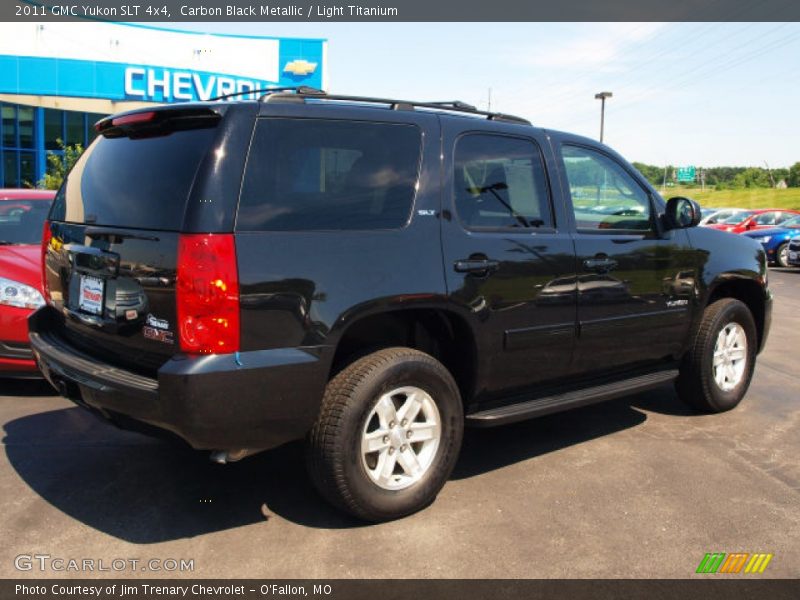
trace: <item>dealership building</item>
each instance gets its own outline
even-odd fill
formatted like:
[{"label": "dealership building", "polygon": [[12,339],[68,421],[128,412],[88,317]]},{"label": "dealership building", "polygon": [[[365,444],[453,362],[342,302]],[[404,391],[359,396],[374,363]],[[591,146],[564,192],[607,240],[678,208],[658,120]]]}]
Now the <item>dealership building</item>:
[{"label": "dealership building", "polygon": [[136,25],[98,22],[64,23],[4,23],[0,24],[0,110],[2,114],[2,143],[0,147],[0,187],[24,187],[34,184],[44,176],[48,153],[63,153],[61,143],[87,145],[94,137],[93,123],[109,114],[155,104],[206,100],[232,93],[243,93],[242,98],[255,98],[261,94],[249,92],[272,87],[304,85],[327,90],[327,44],[326,40],[193,33]]}]

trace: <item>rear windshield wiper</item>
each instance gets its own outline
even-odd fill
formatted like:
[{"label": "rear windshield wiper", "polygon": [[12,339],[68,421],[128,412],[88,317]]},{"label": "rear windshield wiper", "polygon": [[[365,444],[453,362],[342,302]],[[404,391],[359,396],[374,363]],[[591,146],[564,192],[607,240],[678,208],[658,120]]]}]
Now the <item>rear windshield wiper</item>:
[{"label": "rear windshield wiper", "polygon": [[94,239],[101,237],[113,237],[121,239],[135,239],[158,242],[160,238],[150,235],[145,235],[124,231],[109,230],[104,228],[88,227],[85,231],[85,235]]}]

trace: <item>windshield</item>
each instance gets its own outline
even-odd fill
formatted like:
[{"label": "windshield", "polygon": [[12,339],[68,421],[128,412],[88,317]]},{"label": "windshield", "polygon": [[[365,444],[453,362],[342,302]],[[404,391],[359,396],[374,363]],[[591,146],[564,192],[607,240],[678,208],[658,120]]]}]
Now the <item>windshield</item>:
[{"label": "windshield", "polygon": [[40,244],[44,222],[47,217],[50,205],[50,200],[23,200],[7,199],[0,202],[0,245],[17,244]]},{"label": "windshield", "polygon": [[754,214],[751,210],[734,214],[720,221],[720,223],[727,224],[737,224],[742,222]]}]

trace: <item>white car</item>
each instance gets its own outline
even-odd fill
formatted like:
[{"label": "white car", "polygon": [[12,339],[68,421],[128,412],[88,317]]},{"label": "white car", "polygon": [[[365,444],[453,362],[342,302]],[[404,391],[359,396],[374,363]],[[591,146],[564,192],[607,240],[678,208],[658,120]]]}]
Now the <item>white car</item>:
[{"label": "white car", "polygon": [[738,208],[722,208],[716,210],[701,220],[699,224],[700,226],[704,226],[716,224],[738,213],[743,212],[748,209]]}]

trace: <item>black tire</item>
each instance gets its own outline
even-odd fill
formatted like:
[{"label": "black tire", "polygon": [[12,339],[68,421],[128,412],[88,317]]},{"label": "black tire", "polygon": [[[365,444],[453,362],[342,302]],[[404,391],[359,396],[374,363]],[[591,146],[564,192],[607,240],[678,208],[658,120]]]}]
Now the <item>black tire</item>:
[{"label": "black tire", "polygon": [[[460,450],[464,424],[462,403],[457,385],[446,368],[431,356],[413,349],[398,347],[381,350],[358,359],[336,375],[327,385],[318,418],[309,435],[307,445],[307,463],[310,476],[315,486],[329,502],[360,519],[376,522],[392,520],[417,512],[432,502],[451,474]],[[438,446],[421,478],[405,489],[384,489],[370,478],[361,453],[361,441],[368,419],[382,395],[404,386],[414,386],[426,392],[436,405],[440,419],[441,432]]]},{"label": "black tire", "polygon": [[[683,360],[676,386],[679,397],[688,404],[701,412],[716,413],[727,411],[738,405],[749,387],[755,364],[757,344],[757,332],[753,317],[748,307],[740,301],[732,298],[723,298],[706,307],[692,345]],[[739,324],[746,337],[746,361],[740,381],[731,389],[724,391],[715,379],[713,365],[715,344],[721,331],[731,323]]]},{"label": "black tire", "polygon": [[785,242],[776,249],[775,260],[775,264],[780,267],[787,268],[791,266],[788,261],[788,249],[789,243]]}]

